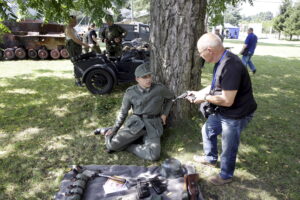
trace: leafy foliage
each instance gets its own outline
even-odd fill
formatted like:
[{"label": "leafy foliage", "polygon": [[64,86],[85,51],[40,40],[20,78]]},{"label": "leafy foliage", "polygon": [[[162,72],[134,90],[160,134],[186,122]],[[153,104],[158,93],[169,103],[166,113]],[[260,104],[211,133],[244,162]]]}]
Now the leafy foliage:
[{"label": "leafy foliage", "polygon": [[238,26],[239,23],[242,18],[240,14],[240,9],[232,6],[228,6],[228,7],[225,12],[224,15],[224,22],[227,23],[231,24],[235,26]]},{"label": "leafy foliage", "polygon": [[272,20],[274,17],[272,12],[268,11],[266,12],[261,12],[255,15],[251,16],[243,17],[242,20],[249,22],[263,22]]},{"label": "leafy foliage", "polygon": [[[102,23],[102,18],[109,13],[109,9],[113,9],[117,5],[121,5],[123,1],[119,0],[79,0],[75,1],[71,0],[12,0],[10,3],[18,5],[20,10],[20,15],[26,15],[29,7],[37,11],[37,17],[44,17],[45,21],[69,22],[68,21],[70,14],[74,14],[76,10],[82,13],[91,18],[95,23],[100,24]],[[7,19],[12,18],[16,18],[15,14],[12,12],[8,1],[0,1],[0,3],[2,6],[0,12],[1,18]]]},{"label": "leafy foliage", "polygon": [[274,20],[274,24],[273,22],[274,28],[275,30],[279,32],[279,37],[281,33],[285,28],[285,24],[284,24],[286,20],[289,16],[288,10],[290,9],[292,5],[291,0],[285,0],[281,6],[280,7],[280,13]]},{"label": "leafy foliage", "polygon": [[298,4],[298,5],[292,8],[291,8],[287,11],[289,16],[284,23],[285,29],[283,30],[285,34],[289,35],[291,40],[293,35],[300,35],[300,4]]},{"label": "leafy foliage", "polygon": [[[208,3],[207,9],[207,13],[209,17],[209,21],[211,26],[215,26],[220,24],[224,24],[224,13],[227,8],[231,5],[231,6],[236,7],[239,3],[246,2],[247,2],[247,0],[210,0]],[[248,0],[248,1],[251,5],[253,5],[253,1],[252,0]]]}]

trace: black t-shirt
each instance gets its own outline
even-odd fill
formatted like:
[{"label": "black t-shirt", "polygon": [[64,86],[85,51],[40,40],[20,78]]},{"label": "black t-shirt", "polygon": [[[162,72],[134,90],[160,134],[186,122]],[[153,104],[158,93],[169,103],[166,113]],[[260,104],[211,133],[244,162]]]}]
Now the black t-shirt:
[{"label": "black t-shirt", "polygon": [[242,63],[241,59],[237,56],[230,52],[227,52],[223,59],[220,62],[219,66],[216,65],[215,68],[224,66],[220,76],[220,88],[223,90],[237,90],[237,93],[234,102],[232,106],[228,107],[219,106],[219,111],[223,116],[236,119],[244,117],[252,113],[256,110],[257,106],[253,94],[251,80],[248,72],[246,67]]},{"label": "black t-shirt", "polygon": [[95,30],[90,30],[88,36],[88,38],[89,44],[93,44],[96,45],[97,43],[93,40],[92,36],[96,36],[94,37],[97,38],[97,35]]}]

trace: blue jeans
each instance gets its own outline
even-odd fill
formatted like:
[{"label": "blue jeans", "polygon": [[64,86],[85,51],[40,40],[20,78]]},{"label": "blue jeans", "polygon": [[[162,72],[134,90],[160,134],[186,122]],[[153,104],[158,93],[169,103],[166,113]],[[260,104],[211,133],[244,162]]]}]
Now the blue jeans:
[{"label": "blue jeans", "polygon": [[251,120],[254,114],[252,114],[241,119],[235,119],[227,118],[218,113],[214,114],[211,114],[202,128],[203,147],[206,158],[206,160],[212,163],[216,163],[218,158],[217,137],[220,134],[222,134],[222,143],[221,166],[220,164],[221,171],[220,175],[224,180],[233,177],[234,172],[235,168],[236,160],[237,153],[240,140],[240,134],[241,132]]},{"label": "blue jeans", "polygon": [[253,55],[253,54],[249,52],[246,56],[242,56],[242,60],[243,64],[247,67],[248,65],[249,67],[253,73],[254,72],[256,71],[256,68],[253,63],[252,64],[251,58]]}]

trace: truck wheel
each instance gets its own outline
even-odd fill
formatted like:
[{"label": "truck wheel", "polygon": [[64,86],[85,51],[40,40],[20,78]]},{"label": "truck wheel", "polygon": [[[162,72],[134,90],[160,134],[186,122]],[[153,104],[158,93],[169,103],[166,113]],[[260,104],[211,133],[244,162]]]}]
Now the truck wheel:
[{"label": "truck wheel", "polygon": [[113,86],[113,79],[111,75],[106,71],[104,70],[98,69],[92,71],[87,74],[87,77],[85,81],[86,86],[89,91],[94,94],[103,94],[108,93],[112,90]]}]

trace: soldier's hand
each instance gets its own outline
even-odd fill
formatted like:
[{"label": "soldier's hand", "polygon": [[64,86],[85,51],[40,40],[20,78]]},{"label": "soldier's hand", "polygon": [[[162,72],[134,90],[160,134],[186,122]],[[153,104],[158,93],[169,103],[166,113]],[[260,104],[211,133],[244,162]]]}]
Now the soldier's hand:
[{"label": "soldier's hand", "polygon": [[114,38],[114,40],[116,43],[120,43],[121,41],[121,39],[119,38]]},{"label": "soldier's hand", "polygon": [[109,135],[113,134],[113,133],[112,129],[109,129],[105,134],[105,136],[109,136]]},{"label": "soldier's hand", "polygon": [[161,115],[161,117],[163,125],[166,125],[166,121],[167,117],[166,115]]},{"label": "soldier's hand", "polygon": [[87,44],[85,43],[84,43],[83,46],[87,48],[91,47]]}]

